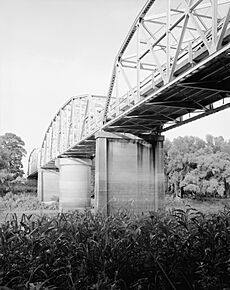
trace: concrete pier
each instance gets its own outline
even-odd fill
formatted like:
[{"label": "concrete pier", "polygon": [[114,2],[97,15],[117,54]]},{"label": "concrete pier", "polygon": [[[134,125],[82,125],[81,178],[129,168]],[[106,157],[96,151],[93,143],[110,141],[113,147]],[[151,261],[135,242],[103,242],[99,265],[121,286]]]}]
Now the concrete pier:
[{"label": "concrete pier", "polygon": [[96,209],[105,213],[109,214],[119,209],[126,208],[136,213],[154,211],[163,208],[164,198],[164,181],[163,158],[163,136],[156,136],[147,142],[138,138],[121,138],[114,134],[101,132],[96,136],[95,179],[95,203]]},{"label": "concrete pier", "polygon": [[59,210],[74,210],[79,209],[90,208],[91,201],[90,194],[90,188],[91,170],[92,162],[90,159],[82,158],[59,158],[56,163],[59,168],[59,193],[60,191],[59,200]]},{"label": "concrete pier", "polygon": [[41,167],[38,171],[38,179],[37,183],[38,189],[37,187],[38,196],[39,200],[43,202],[48,202],[57,200],[59,196],[59,174],[58,169],[41,169]]},{"label": "concrete pier", "polygon": [[56,169],[40,169],[38,173],[38,195],[41,201],[51,201],[59,196],[59,206],[60,210],[71,210],[91,208],[91,196],[93,192],[93,186],[95,190],[94,206],[96,211],[100,211],[108,215],[120,209],[126,208],[132,212],[139,213],[153,211],[164,208],[164,173],[163,136],[154,136],[147,141],[129,134],[117,134],[107,133],[102,131],[96,134],[96,152],[94,160],[95,164],[95,185],[92,167],[93,161],[89,158],[58,158],[55,163]]}]

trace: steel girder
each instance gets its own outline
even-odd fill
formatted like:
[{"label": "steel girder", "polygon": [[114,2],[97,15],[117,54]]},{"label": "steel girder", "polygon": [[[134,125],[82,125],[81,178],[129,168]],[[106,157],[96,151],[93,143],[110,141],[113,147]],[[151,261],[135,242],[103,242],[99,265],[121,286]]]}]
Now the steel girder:
[{"label": "steel girder", "polygon": [[29,162],[29,173],[34,172],[35,159],[38,160],[38,166],[49,168],[55,166],[54,161],[57,157],[91,157],[95,152],[95,134],[99,129],[116,133],[130,133],[143,138],[162,132],[224,109],[230,106],[229,98],[230,94],[229,80],[230,76],[230,0],[168,0],[166,12],[155,16],[155,5],[161,4],[161,0],[149,0],[136,18],[115,59],[107,97],[84,95],[72,98],[60,109],[51,122],[47,130],[39,153],[32,152]]},{"label": "steel girder", "polygon": [[[145,6],[136,19],[115,60],[104,113],[104,129],[110,129],[121,126],[120,131],[128,131],[122,129],[132,125],[130,122],[116,123],[117,117],[123,117],[131,116],[131,112],[141,104],[143,100],[147,100],[150,95],[157,94],[159,90],[171,84],[174,85],[173,81],[185,71],[200,63],[209,56],[213,55],[221,49],[229,40],[230,0],[199,0],[167,1],[167,7],[166,12],[159,15],[154,15],[154,6],[161,1],[148,1]],[[192,83],[177,83],[182,87],[211,91],[215,93],[226,93],[230,92],[229,87],[224,87],[220,84],[213,84],[214,79],[205,80],[199,83],[196,78]],[[207,112],[207,106],[202,105],[202,100],[195,99],[185,96],[175,100],[175,103],[180,102],[180,107],[184,107],[184,112],[177,112],[181,115],[192,114],[197,106],[200,113]],[[167,100],[158,98],[157,102],[162,101],[169,109],[166,113],[166,118],[171,114],[169,101],[169,97]],[[168,126],[167,122],[162,122],[158,128],[153,128],[152,132],[164,130],[164,128]],[[163,108],[153,102],[150,105],[158,111]],[[180,123],[177,117],[173,117],[171,121],[178,125]],[[222,99],[228,97],[228,94],[222,94]],[[216,101],[221,99],[221,95],[213,100]],[[138,133],[138,131],[130,130],[129,133]],[[192,103],[189,108],[187,106],[188,102]],[[170,102],[173,103],[174,99],[171,97]],[[229,70],[229,61],[226,68]],[[163,111],[161,116],[165,117]]]},{"label": "steel girder", "polygon": [[[49,164],[54,167],[53,162],[57,157],[78,155],[91,156],[94,152],[94,142],[92,145],[90,140],[83,141],[88,138],[102,126],[102,116],[105,103],[105,97],[93,95],[83,95],[81,96],[73,97],[60,109],[51,122],[45,134],[41,149],[40,160],[40,165],[44,166]],[[84,147],[83,152],[80,146]]]}]

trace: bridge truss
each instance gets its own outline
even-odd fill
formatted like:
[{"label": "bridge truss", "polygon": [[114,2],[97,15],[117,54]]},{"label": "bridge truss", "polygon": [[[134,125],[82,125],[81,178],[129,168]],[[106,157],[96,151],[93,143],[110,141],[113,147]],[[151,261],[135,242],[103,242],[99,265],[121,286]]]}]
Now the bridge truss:
[{"label": "bridge truss", "polygon": [[[162,132],[185,123],[212,113],[220,109],[220,105],[214,103],[220,100],[224,100],[229,97],[230,90],[229,79],[229,32],[230,2],[225,0],[215,1],[196,0],[190,1],[168,1],[167,12],[160,15],[152,15],[155,1],[149,1],[143,9],[135,21],[115,60],[104,115],[104,120],[107,130],[122,131],[137,134],[143,133],[148,134]],[[126,84],[126,93],[121,93]],[[229,106],[225,104],[222,109]]]},{"label": "bridge truss", "polygon": [[87,95],[72,98],[60,109],[51,122],[46,132],[39,158],[41,166],[50,166],[58,156],[69,156],[88,157],[93,155],[95,151],[95,134],[99,129],[112,132],[130,133],[145,139],[152,135],[157,134],[229,107],[230,87],[229,79],[230,75],[230,0],[167,0],[167,9],[163,8],[165,12],[159,15],[155,15],[155,5],[160,4],[161,0],[149,0],[138,15],[133,24],[115,59],[107,97]]}]

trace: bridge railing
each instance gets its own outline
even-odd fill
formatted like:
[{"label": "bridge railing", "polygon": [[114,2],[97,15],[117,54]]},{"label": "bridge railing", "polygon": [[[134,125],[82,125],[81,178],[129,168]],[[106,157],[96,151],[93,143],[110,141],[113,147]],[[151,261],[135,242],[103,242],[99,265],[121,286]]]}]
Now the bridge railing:
[{"label": "bridge railing", "polygon": [[81,95],[83,96],[72,97],[58,112],[54,117],[49,126],[45,134],[41,149],[41,157],[40,162],[41,166],[53,161],[53,160],[59,156],[68,149],[69,149],[88,136],[99,129],[102,125],[103,110],[105,103],[105,97],[101,96],[91,95]]},{"label": "bridge railing", "polygon": [[229,34],[230,6],[230,0],[207,1],[205,0],[183,1],[167,1],[168,5],[166,13],[158,15],[153,15],[155,2],[161,2],[158,0],[149,0],[144,7],[136,19],[119,52],[115,60],[105,108],[103,120],[104,124],[114,118],[144,99],[150,91],[153,92],[172,81],[185,69],[187,69],[218,50],[222,47],[225,36]]}]

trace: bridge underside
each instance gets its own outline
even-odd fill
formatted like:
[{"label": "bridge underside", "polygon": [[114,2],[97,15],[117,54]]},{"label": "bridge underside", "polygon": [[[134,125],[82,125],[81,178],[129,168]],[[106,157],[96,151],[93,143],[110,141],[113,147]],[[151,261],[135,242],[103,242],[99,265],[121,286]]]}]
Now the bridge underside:
[{"label": "bridge underside", "polygon": [[[230,97],[230,48],[223,50],[223,53],[219,53],[214,57],[199,63],[199,65],[189,64],[182,67],[175,73],[179,75],[172,84],[161,88],[156,91],[151,85],[146,90],[143,95],[143,101],[139,104],[128,110],[118,118],[116,118],[105,125],[104,130],[108,131],[130,133],[145,138],[153,134],[157,134],[216,112],[224,109],[230,106],[230,103],[224,104],[224,100]],[[204,58],[207,51],[200,53],[196,60],[200,62],[200,58]],[[216,108],[213,107],[213,103],[222,100],[223,103]],[[187,119],[183,119],[183,115],[189,115],[195,111],[197,116],[188,116]],[[190,71],[183,77],[183,71],[187,70],[190,65]],[[160,81],[157,86],[163,86]]]},{"label": "bridge underside", "polygon": [[[110,201],[117,208],[131,200],[137,203],[136,210],[141,211],[161,208],[164,193],[163,162],[163,140],[161,134],[166,131],[181,125],[230,107],[230,0],[209,1],[203,0],[184,1],[178,6],[176,1],[167,1],[167,9],[161,15],[151,15],[154,11],[153,0],[148,0],[136,19],[115,59],[111,79],[107,96],[91,95],[85,95],[73,97],[60,109],[51,122],[46,132],[40,152],[40,157],[36,159],[36,154],[32,154],[30,161],[36,165],[39,159],[40,181],[50,182],[50,188],[59,188],[62,207],[89,207],[90,169],[95,160],[95,184],[96,208],[103,210],[107,213],[111,212]],[[31,165],[30,176],[36,175],[36,166]],[[49,191],[49,186],[41,183],[40,188],[45,188]],[[59,177],[52,175],[52,171],[56,173],[59,166]]]},{"label": "bridge underside", "polygon": [[[96,173],[94,178],[95,196],[95,207],[108,214],[123,206],[129,207],[132,205],[136,212],[154,210],[162,208],[164,198],[163,149],[163,139],[159,144],[160,133],[172,128],[213,113],[230,106],[229,102],[214,108],[212,104],[218,101],[227,99],[230,95],[230,66],[229,62],[230,47],[208,61],[201,62],[197,65],[191,66],[189,73],[184,76],[180,74],[171,85],[160,88],[156,93],[151,86],[146,91],[146,95],[141,102],[116,118],[103,126],[101,131],[97,131],[87,137],[58,156],[58,160],[63,160],[62,164],[72,164],[72,171],[68,171],[71,178],[67,181],[71,186],[60,186],[60,180],[64,180],[61,172],[57,179],[57,159],[52,159],[42,167],[44,182],[49,184],[43,184],[44,190],[48,192],[39,196],[53,196],[53,188],[60,190],[58,194],[63,209],[78,208],[83,205],[90,208],[90,196],[92,192],[90,185],[90,164],[94,159]],[[185,120],[181,117],[194,112],[198,114]],[[62,165],[62,172],[66,172],[66,166]],[[172,121],[171,125],[165,126],[163,125]],[[81,164],[87,162],[87,168]],[[84,176],[78,174],[85,171]],[[60,189],[65,187],[65,193]],[[77,164],[74,160],[80,160]],[[109,131],[113,132],[110,136]],[[81,196],[79,200],[78,193]]]},{"label": "bridge underside", "polygon": [[50,163],[39,170],[38,175],[38,196],[43,202],[54,200],[55,197],[59,197],[60,210],[68,210],[86,208],[91,208],[90,196],[94,195],[94,208],[107,215],[123,208],[139,213],[153,211],[164,208],[164,193],[163,136],[156,136],[147,142],[130,134],[113,134],[101,131],[92,137],[88,153],[83,155],[78,147],[56,159],[56,163]]}]

